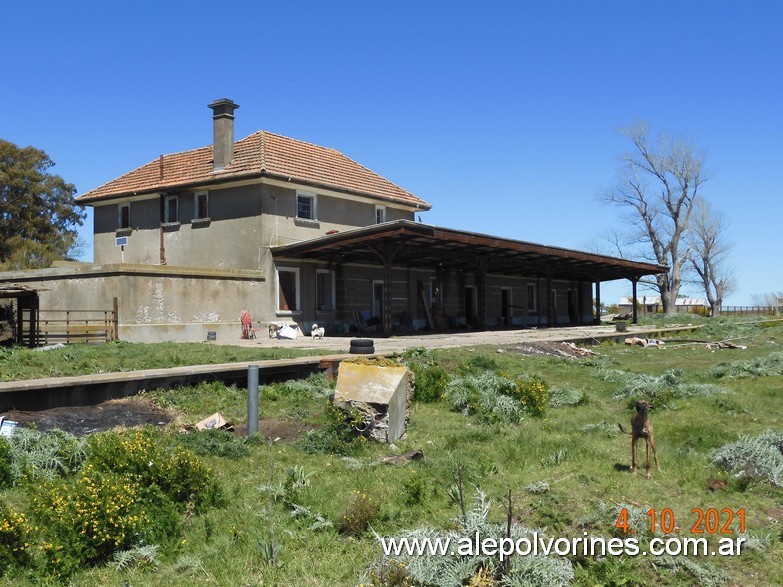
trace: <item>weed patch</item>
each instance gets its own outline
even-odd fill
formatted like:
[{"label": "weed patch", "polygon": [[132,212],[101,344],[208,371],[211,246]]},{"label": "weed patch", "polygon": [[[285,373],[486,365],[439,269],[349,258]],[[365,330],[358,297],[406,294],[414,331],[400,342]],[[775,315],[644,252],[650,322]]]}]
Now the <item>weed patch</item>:
[{"label": "weed patch", "polygon": [[743,361],[735,361],[727,363],[722,363],[711,369],[708,374],[716,378],[735,379],[751,377],[763,377],[768,376],[783,375],[783,352],[775,352],[763,357],[759,357],[751,360]]},{"label": "weed patch", "polygon": [[712,457],[713,464],[728,470],[740,474],[746,478],[770,484],[779,487],[783,487],[783,453],[780,448],[783,444],[783,434],[768,430],[757,436],[743,436],[737,441],[721,448]]},{"label": "weed patch", "polygon": [[445,397],[455,411],[459,411],[466,416],[475,414],[482,423],[517,423],[526,414],[533,416],[543,416],[549,397],[546,383],[535,377],[522,377],[515,379],[487,370],[476,375],[472,374],[453,377],[446,386]]}]

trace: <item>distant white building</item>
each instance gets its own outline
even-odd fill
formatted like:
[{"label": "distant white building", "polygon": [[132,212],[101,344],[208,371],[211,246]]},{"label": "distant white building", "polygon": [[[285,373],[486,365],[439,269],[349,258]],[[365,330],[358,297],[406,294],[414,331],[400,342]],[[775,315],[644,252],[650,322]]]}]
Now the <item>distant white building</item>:
[{"label": "distant white building", "polygon": [[[696,298],[680,297],[675,300],[676,313],[696,313],[709,312],[709,306],[706,299],[702,298]],[[637,299],[640,313],[645,314],[663,313],[663,307],[660,296],[639,296]],[[618,306],[619,313],[630,313],[633,309],[631,297],[621,297]]]}]

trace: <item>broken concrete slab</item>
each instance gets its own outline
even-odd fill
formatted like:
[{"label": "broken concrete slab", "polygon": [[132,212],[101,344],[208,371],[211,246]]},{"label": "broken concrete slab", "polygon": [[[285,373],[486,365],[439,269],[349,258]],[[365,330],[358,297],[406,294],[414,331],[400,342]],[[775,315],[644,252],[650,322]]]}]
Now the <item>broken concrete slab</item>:
[{"label": "broken concrete slab", "polygon": [[410,401],[413,391],[413,373],[403,366],[380,363],[343,361],[339,368],[334,398],[334,404],[344,410],[356,409],[361,413],[365,428],[359,431],[382,442],[392,443],[401,437],[405,432],[409,418]]}]

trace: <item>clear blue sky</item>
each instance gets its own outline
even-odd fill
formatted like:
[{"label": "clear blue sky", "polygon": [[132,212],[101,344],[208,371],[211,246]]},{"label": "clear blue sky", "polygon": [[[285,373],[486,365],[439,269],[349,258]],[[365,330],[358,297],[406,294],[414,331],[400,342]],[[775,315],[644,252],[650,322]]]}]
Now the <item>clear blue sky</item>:
[{"label": "clear blue sky", "polygon": [[[655,130],[687,137],[705,149],[712,176],[703,194],[730,218],[739,289],[726,303],[749,304],[754,294],[783,290],[783,66],[783,2],[767,1],[435,2],[399,0],[392,2],[273,2],[239,0],[206,3],[157,1],[153,2],[8,2],[2,11],[3,90],[0,94],[0,138],[44,149],[57,164],[54,170],[83,193],[163,154],[195,148],[211,143],[211,101],[224,96],[237,101],[236,138],[263,129],[337,149],[434,205],[424,222],[570,248],[587,249],[619,220],[619,211],[599,205],[596,196],[612,182],[627,144],[617,130],[641,117]],[[609,304],[628,291],[627,281],[602,288],[602,299]],[[81,233],[91,242],[91,217]],[[685,287],[681,293],[702,295],[697,288]]]}]

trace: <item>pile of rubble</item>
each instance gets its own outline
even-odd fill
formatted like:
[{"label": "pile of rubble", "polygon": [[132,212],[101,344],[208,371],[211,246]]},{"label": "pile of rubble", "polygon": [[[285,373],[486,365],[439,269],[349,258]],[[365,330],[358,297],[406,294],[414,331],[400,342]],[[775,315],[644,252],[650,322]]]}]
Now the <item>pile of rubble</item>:
[{"label": "pile of rubble", "polygon": [[[599,354],[593,351],[569,342],[532,342],[530,343],[517,344],[506,347],[506,351],[532,356],[549,356],[570,359],[575,359],[590,356],[596,356]],[[498,352],[507,352],[500,348]]]}]

